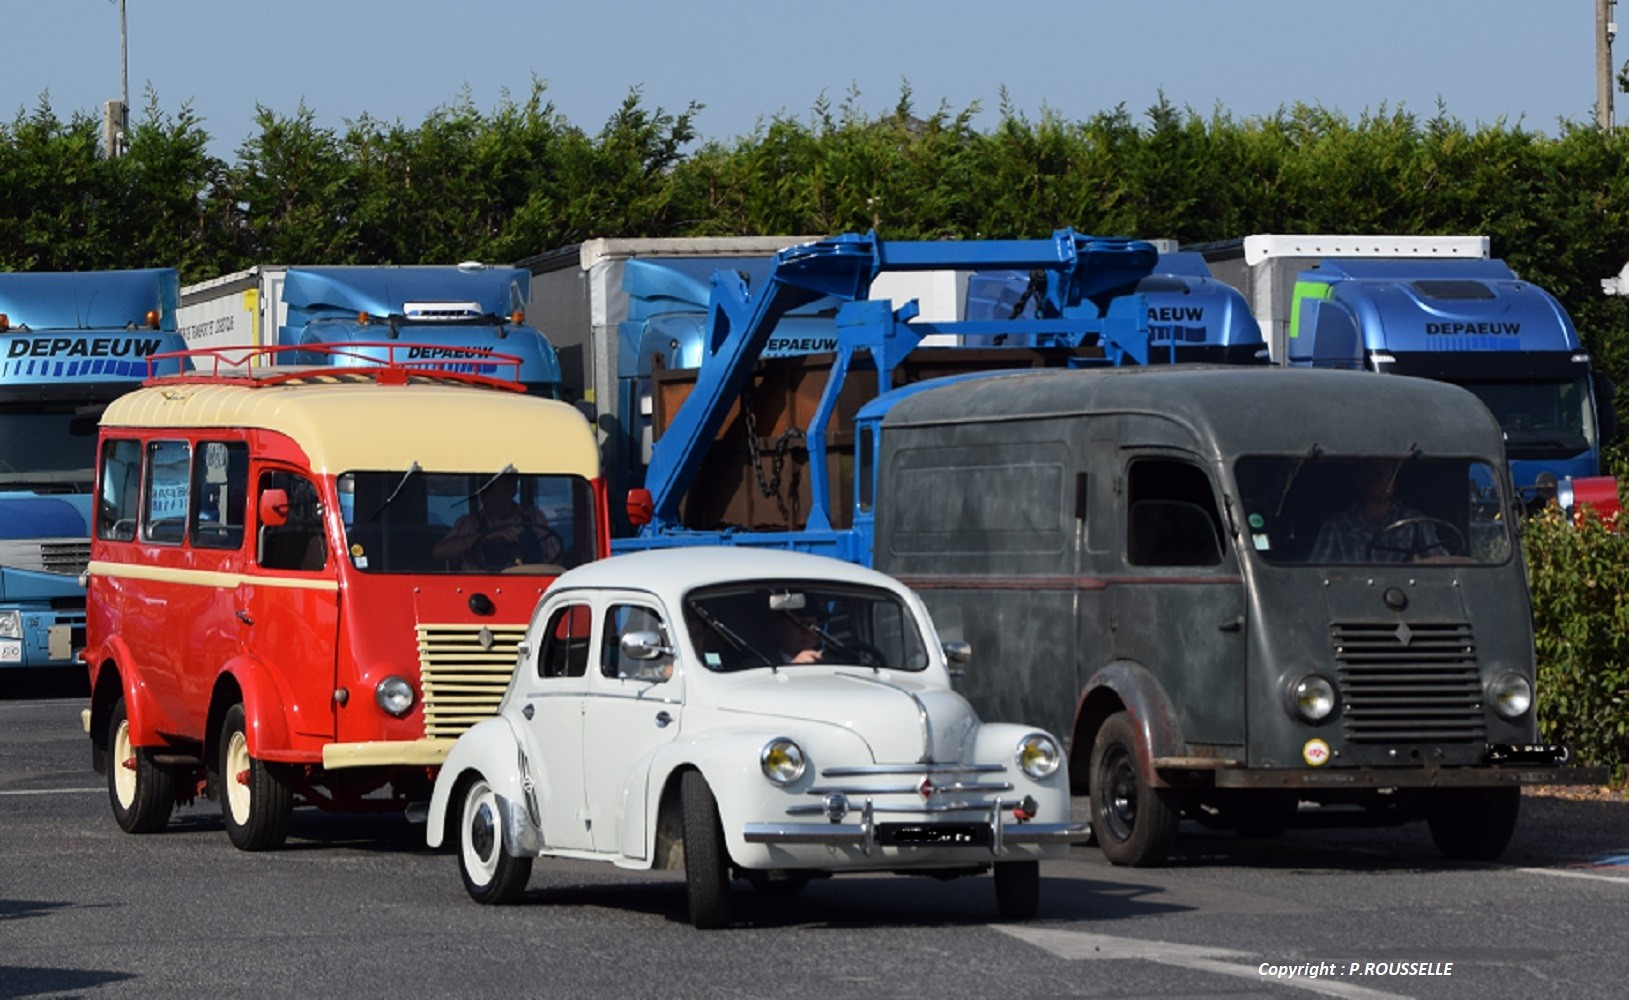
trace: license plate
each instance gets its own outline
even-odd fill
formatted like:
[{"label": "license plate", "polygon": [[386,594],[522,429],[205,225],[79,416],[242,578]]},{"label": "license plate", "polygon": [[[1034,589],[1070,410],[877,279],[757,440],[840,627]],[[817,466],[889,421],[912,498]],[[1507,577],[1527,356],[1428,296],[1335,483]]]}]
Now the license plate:
[{"label": "license plate", "polygon": [[977,824],[880,824],[877,833],[878,842],[887,845],[958,846],[989,846],[992,841],[992,832],[988,826]]},{"label": "license plate", "polygon": [[19,663],[23,661],[23,643],[19,640],[0,640],[0,662]]}]

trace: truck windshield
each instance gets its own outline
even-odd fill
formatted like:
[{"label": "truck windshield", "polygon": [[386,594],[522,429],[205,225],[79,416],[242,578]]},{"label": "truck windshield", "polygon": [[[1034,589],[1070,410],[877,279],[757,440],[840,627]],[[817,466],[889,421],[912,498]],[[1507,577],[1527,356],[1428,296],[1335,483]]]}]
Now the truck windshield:
[{"label": "truck windshield", "polygon": [[1503,564],[1514,552],[1499,477],[1491,463],[1472,459],[1437,459],[1415,456],[1329,457],[1315,450],[1300,456],[1248,456],[1238,459],[1236,470],[1249,546],[1264,561],[1275,564],[1375,564],[1412,562],[1458,564]]},{"label": "truck windshield", "polygon": [[1504,433],[1508,457],[1513,460],[1537,460],[1570,457],[1595,447],[1597,434],[1591,408],[1588,380],[1580,377],[1566,380],[1515,382],[1466,382],[1461,384],[1479,397],[1497,419]]},{"label": "truck windshield", "polygon": [[817,664],[862,666],[878,669],[921,671],[930,662],[911,608],[889,591],[803,580],[783,580],[731,584],[694,590],[685,601],[685,620],[691,641],[707,669],[720,672]]},{"label": "truck windshield", "polygon": [[28,409],[7,406],[0,409],[0,489],[31,489],[43,492],[89,492],[93,480],[97,435],[96,417],[76,414],[73,407],[42,409],[36,406]]},{"label": "truck windshield", "polygon": [[426,472],[416,465],[404,470],[347,472],[336,479],[349,557],[353,566],[370,574],[493,574],[554,575],[594,558],[596,546],[593,490],[584,478],[568,475],[531,475],[497,470],[481,473]]}]

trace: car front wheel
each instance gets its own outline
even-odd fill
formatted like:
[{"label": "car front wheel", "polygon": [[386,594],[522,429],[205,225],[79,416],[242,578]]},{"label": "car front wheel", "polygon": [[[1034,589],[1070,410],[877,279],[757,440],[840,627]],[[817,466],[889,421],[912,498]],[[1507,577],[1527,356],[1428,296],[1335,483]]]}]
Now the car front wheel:
[{"label": "car front wheel", "polygon": [[716,801],[703,775],[697,771],[686,771],[681,782],[681,794],[684,858],[691,922],[699,929],[714,929],[726,926],[731,918],[728,894],[729,862]]},{"label": "car front wheel", "polygon": [[502,812],[496,793],[484,777],[477,776],[466,783],[461,801],[458,850],[462,880],[468,894],[478,903],[500,905],[515,902],[524,892],[532,870],[532,858],[512,856],[506,849]]}]

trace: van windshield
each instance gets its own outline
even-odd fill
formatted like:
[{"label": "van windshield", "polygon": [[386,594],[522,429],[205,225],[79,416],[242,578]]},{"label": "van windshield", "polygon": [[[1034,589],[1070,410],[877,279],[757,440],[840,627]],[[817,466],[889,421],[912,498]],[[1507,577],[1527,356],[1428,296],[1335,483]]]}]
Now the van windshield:
[{"label": "van windshield", "polygon": [[930,662],[914,615],[905,603],[887,590],[803,580],[774,580],[737,583],[698,589],[685,600],[685,620],[691,641],[707,669],[721,672],[806,665],[847,665],[920,672]]},{"label": "van windshield", "polygon": [[1315,451],[1299,456],[1249,456],[1238,459],[1236,473],[1244,514],[1247,546],[1267,562],[1277,564],[1377,564],[1415,562],[1501,564],[1511,557],[1513,548],[1499,476],[1489,463],[1472,459],[1437,459],[1418,456],[1327,456]]},{"label": "van windshield", "polygon": [[586,479],[577,476],[520,474],[506,471],[455,473],[425,471],[416,466],[403,470],[347,472],[336,478],[348,555],[354,567],[370,574],[493,574],[554,575],[593,559],[596,549],[593,491]]}]

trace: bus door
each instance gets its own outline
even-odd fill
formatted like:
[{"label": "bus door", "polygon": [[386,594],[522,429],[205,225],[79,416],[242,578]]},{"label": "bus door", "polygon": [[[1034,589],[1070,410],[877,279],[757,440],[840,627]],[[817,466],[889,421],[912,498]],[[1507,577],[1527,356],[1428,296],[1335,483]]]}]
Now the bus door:
[{"label": "bus door", "polygon": [[1184,738],[1192,744],[1243,744],[1247,627],[1245,589],[1210,476],[1198,461],[1170,449],[1122,451],[1123,570],[1114,587],[1112,635],[1115,659],[1140,663],[1157,679],[1178,714]]},{"label": "bus door", "polygon": [[259,464],[253,471],[254,572],[240,585],[238,618],[243,645],[255,660],[279,672],[280,688],[293,703],[284,706],[290,727],[303,736],[335,738],[334,692],[337,681],[337,648],[339,597],[334,558],[325,528],[324,507],[315,481],[302,471]]}]

